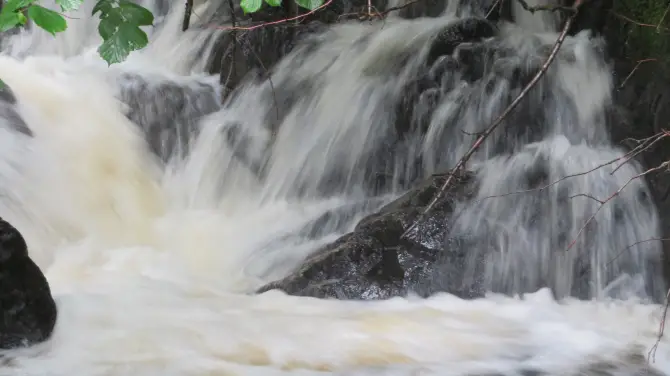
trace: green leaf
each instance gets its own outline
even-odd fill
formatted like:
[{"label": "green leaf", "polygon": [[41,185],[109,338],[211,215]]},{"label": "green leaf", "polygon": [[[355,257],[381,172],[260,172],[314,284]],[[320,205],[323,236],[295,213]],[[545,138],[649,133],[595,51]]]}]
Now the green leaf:
[{"label": "green leaf", "polygon": [[266,3],[271,6],[276,7],[280,6],[282,4],[282,0],[265,0]]},{"label": "green leaf", "polygon": [[323,5],[323,0],[295,0],[296,4],[297,4],[301,7],[305,8],[309,10],[313,10]]},{"label": "green leaf", "polygon": [[64,18],[58,13],[38,5],[33,5],[28,8],[28,17],[32,19],[35,24],[53,35],[58,32],[66,31],[67,24]]},{"label": "green leaf", "polygon": [[11,29],[15,27],[21,23],[21,19],[18,13],[11,11],[4,12],[0,13],[0,14],[0,32],[4,32]]},{"label": "green leaf", "polygon": [[22,25],[25,25],[27,21],[27,17],[21,12],[17,12],[16,14],[17,14],[19,19],[19,23]]},{"label": "green leaf", "polygon": [[9,0],[3,5],[2,12],[14,12],[22,8],[25,8],[33,4],[37,0]]},{"label": "green leaf", "polygon": [[240,5],[243,10],[245,14],[248,13],[253,13],[257,11],[261,8],[262,4],[262,0],[241,0]]},{"label": "green leaf", "polygon": [[108,39],[116,32],[121,21],[117,16],[112,16],[101,19],[99,24],[98,29],[100,35],[103,39],[103,41]]},{"label": "green leaf", "polygon": [[137,26],[126,23],[120,23],[115,33],[108,38],[103,43],[98,49],[100,55],[109,65],[124,61],[131,52],[145,47],[148,43],[148,38],[145,32],[143,31]]},{"label": "green leaf", "polygon": [[101,13],[101,18],[102,18],[113,9],[112,2],[109,0],[99,0],[94,7],[91,14],[92,16],[99,12]]},{"label": "green leaf", "polygon": [[70,11],[76,10],[80,7],[83,2],[83,0],[55,0],[56,4],[60,6],[61,10],[65,12]]},{"label": "green leaf", "polygon": [[119,3],[119,7],[114,9],[116,11],[117,9],[121,16],[126,22],[139,26],[149,26],[153,24],[154,18],[153,14],[145,8],[135,3],[129,2],[131,1],[121,0]]}]

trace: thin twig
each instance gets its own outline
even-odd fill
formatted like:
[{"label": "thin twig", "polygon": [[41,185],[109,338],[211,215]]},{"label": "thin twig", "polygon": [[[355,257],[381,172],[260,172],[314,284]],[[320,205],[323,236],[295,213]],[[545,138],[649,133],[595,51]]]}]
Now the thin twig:
[{"label": "thin twig", "polygon": [[344,13],[339,15],[337,19],[340,20],[343,18],[353,18],[354,16],[360,20],[370,19],[375,18],[384,19],[388,14],[392,12],[401,10],[424,0],[412,0],[402,5],[391,7],[381,12],[377,11],[371,4],[367,14],[364,12],[358,12]]},{"label": "thin twig", "polygon": [[572,249],[577,242],[579,238],[586,228],[593,220],[603,207],[615,197],[616,197],[633,181],[650,173],[661,169],[666,168],[670,165],[670,161],[666,161],[658,166],[651,168],[646,171],[636,175],[630,178],[626,183],[604,200],[596,210],[587,220],[578,232],[575,238],[569,245],[566,250],[566,252]]},{"label": "thin twig", "polygon": [[[227,49],[221,57],[221,67],[220,78],[219,80],[222,85],[231,90],[233,90],[227,86],[230,79],[231,75],[235,74],[236,70],[236,61],[235,57],[237,52],[237,45],[238,43],[236,30],[233,29],[230,33],[232,44],[231,48],[232,50],[230,54],[231,58],[230,66],[228,70],[228,78],[227,76],[224,82],[224,68],[223,64],[226,57]],[[231,19],[231,23],[233,27],[237,26],[235,11],[235,6],[233,0],[228,0],[228,4],[230,11]]]},{"label": "thin twig", "polygon": [[[280,119],[279,106],[276,95],[274,84],[272,80],[272,76],[271,72],[267,69],[258,55],[255,51],[251,46],[247,44],[247,46],[256,59],[260,66],[264,70],[271,88],[276,115],[278,120]],[[246,40],[242,42],[247,42]]]},{"label": "thin twig", "polygon": [[463,167],[476,151],[489,136],[517,106],[525,96],[536,84],[548,69],[551,64],[556,57],[561,46],[566,37],[571,26],[577,14],[578,9],[583,0],[576,0],[573,6],[575,10],[567,20],[548,57],[537,74],[533,78],[524,88],[515,99],[503,112],[477,139],[448,175],[446,180],[430,203],[417,219],[410,226],[400,237],[404,238],[419,224],[438,202],[458,171]]},{"label": "thin twig", "polygon": [[579,193],[581,194],[576,194],[569,197],[569,199],[572,199],[578,197],[585,197],[589,199],[593,200],[601,204],[601,205],[605,203],[591,195],[583,193]]},{"label": "thin twig", "polygon": [[330,5],[334,0],[329,0],[317,8],[316,8],[306,13],[297,16],[270,22],[265,22],[257,25],[245,27],[237,27],[233,26],[229,27],[225,27],[215,26],[216,29],[223,30],[244,30],[248,31],[257,29],[269,26],[282,24],[288,22],[302,19],[309,16],[326,7]]},{"label": "thin twig", "polygon": [[619,87],[619,89],[622,89],[628,81],[639,68],[643,63],[658,61],[657,60],[656,58],[650,58],[646,59],[638,60],[636,65],[635,66],[631,71],[628,76],[627,76]]},{"label": "thin twig", "polygon": [[670,133],[666,130],[662,130],[661,132],[654,136],[648,138],[632,150],[626,155],[631,154],[609,174],[612,175],[631,160],[636,157],[641,153],[645,151],[650,149],[655,144],[666,137],[670,135]]},{"label": "thin twig", "polygon": [[638,21],[624,15],[618,13],[612,10],[608,10],[610,11],[608,12],[616,17],[636,25],[641,27],[645,27],[656,28],[658,32],[659,31],[662,30],[666,31],[670,31],[670,29],[664,27],[660,27],[660,24],[649,24]]},{"label": "thin twig", "polygon": [[[495,195],[485,196],[473,202],[477,203],[487,199],[496,198],[500,198],[514,195],[531,193],[532,192],[540,192],[571,178],[582,176],[584,176],[609,165],[616,163],[623,160],[622,164],[629,160],[630,156],[635,154],[640,150],[647,150],[660,137],[666,137],[665,133],[658,133],[660,134],[640,140],[631,139],[640,145],[621,156],[598,165],[588,170],[564,176],[554,181],[541,186],[528,189],[515,191]],[[651,141],[651,144],[646,144]],[[620,165],[615,168],[618,168],[622,165]]]},{"label": "thin twig", "polygon": [[489,19],[496,7],[499,6],[502,8],[503,2],[505,0],[496,0],[496,1],[491,7],[484,18]]},{"label": "thin twig", "polygon": [[667,14],[670,9],[670,5],[669,3],[665,10],[659,22],[658,23],[656,30],[657,33],[660,33],[661,25],[663,22]]},{"label": "thin twig", "polygon": [[648,361],[655,362],[656,358],[655,357],[657,349],[664,334],[665,325],[667,316],[668,310],[670,306],[670,288],[666,295],[666,302],[664,308],[659,330],[655,344],[651,348],[648,353]]},{"label": "thin twig", "polygon": [[623,249],[618,252],[617,253],[613,258],[609,260],[606,266],[610,265],[622,255],[631,248],[640,244],[649,242],[653,241],[657,241],[661,242],[670,241],[670,238],[650,238],[652,239],[647,239],[639,241],[636,242],[629,245]]}]

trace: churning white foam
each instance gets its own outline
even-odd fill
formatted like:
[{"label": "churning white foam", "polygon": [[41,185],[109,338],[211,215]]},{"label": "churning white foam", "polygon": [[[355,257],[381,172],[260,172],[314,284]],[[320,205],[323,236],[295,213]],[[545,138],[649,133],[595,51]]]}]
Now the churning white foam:
[{"label": "churning white foam", "polygon": [[[217,125],[206,127],[186,160],[163,167],[147,147],[141,130],[124,117],[125,105],[116,99],[115,75],[128,71],[150,80],[168,79],[181,74],[200,74],[205,63],[179,60],[209,43],[205,35],[151,34],[163,44],[132,56],[129,62],[109,69],[95,57],[91,47],[99,40],[81,33],[93,31],[88,24],[73,27],[54,41],[37,30],[16,36],[7,50],[12,56],[34,55],[25,59],[0,58],[0,78],[10,86],[18,100],[17,110],[34,135],[30,138],[0,125],[0,215],[18,228],[27,239],[31,255],[47,275],[59,307],[59,319],[51,341],[33,348],[13,351],[7,364],[0,366],[0,375],[42,376],[259,375],[287,374],[422,375],[532,374],[536,371],[556,375],[604,373],[627,375],[645,369],[647,351],[656,341],[662,307],[631,301],[605,302],[566,300],[557,303],[545,289],[518,299],[498,295],[467,301],[443,293],[427,299],[408,297],[379,302],[335,301],[293,297],[275,291],[249,296],[258,286],[286,275],[307,253],[339,236],[336,232],[314,240],[287,238],[327,211],[351,202],[351,198],[295,199],[276,194],[276,187],[266,186],[243,167],[232,162],[230,151],[221,147]],[[653,368],[670,374],[670,343],[662,338]],[[178,11],[164,21],[166,25],[177,25]],[[89,21],[69,20],[72,26]],[[635,284],[623,278],[618,284]],[[416,29],[425,21],[413,21]]]}]

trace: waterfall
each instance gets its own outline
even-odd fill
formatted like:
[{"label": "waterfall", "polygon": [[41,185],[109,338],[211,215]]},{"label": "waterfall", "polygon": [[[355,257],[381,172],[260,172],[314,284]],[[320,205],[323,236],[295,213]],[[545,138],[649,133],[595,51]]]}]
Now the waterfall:
[{"label": "waterfall", "polygon": [[[92,2],[73,14],[67,30],[54,37],[36,27],[1,37],[0,78],[6,84],[0,96],[0,215],[24,234],[31,257],[46,274],[60,311],[53,337],[42,345],[0,353],[0,375],[272,375],[289,374],[589,375],[670,374],[670,342],[661,338],[656,363],[647,366],[645,355],[656,339],[661,310],[658,304],[667,288],[659,270],[661,251],[659,241],[640,241],[659,237],[659,218],[644,179],[632,179],[644,170],[635,160],[622,164],[625,151],[612,145],[605,114],[611,104],[612,79],[603,55],[603,41],[585,32],[567,38],[556,60],[537,85],[466,165],[475,175],[475,197],[457,201],[438,264],[446,265],[415,289],[434,292],[428,299],[410,295],[382,301],[338,301],[289,296],[277,290],[254,295],[259,287],[290,274],[316,250],[352,230],[360,219],[374,212],[431,175],[449,170],[537,72],[557,36],[553,18],[527,18],[516,8],[517,24],[483,22],[475,10],[455,11],[452,3],[440,17],[411,19],[391,17],[383,23],[344,22],[305,33],[277,63],[242,76],[232,92],[211,72],[231,31],[215,25],[230,18],[226,3],[196,2],[189,31],[181,32],[182,3],[141,2],[156,14],[156,25],[147,29],[151,44],[111,68],[97,56],[97,20],[90,17]],[[455,279],[488,292],[486,297],[468,301],[442,291],[446,281]],[[464,253],[467,259],[455,274],[445,266]],[[345,219],[326,216],[343,208],[351,212]],[[627,183],[626,189],[604,205],[600,202]],[[620,160],[591,174],[581,174],[616,159]],[[303,235],[315,222],[322,226],[311,235]]]}]

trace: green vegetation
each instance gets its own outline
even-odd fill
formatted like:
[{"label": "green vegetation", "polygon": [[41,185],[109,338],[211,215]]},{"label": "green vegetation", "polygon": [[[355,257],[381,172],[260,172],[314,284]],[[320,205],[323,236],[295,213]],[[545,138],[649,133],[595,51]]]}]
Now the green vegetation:
[{"label": "green vegetation", "polygon": [[624,47],[626,55],[633,60],[648,59],[652,58],[663,60],[670,58],[670,14],[666,14],[669,5],[666,0],[616,0],[614,4],[613,11],[618,20],[619,28],[617,34],[621,36],[622,40],[616,41]]},{"label": "green vegetation", "polygon": [[[144,48],[148,43],[148,36],[140,27],[153,25],[154,17],[149,10],[129,0],[97,0],[91,16],[99,15],[100,20],[98,31],[104,42],[97,48],[100,55],[109,65],[124,61],[131,52]],[[67,29],[66,16],[58,12],[46,8],[38,4],[40,0],[9,0],[4,2],[0,16],[0,33],[24,25],[30,20],[37,26],[54,35]],[[282,0],[241,0],[240,5],[245,13],[254,13],[262,7],[263,1],[271,6],[276,7],[282,5]],[[63,12],[74,11],[80,7],[84,0],[54,0]],[[296,4],[303,8],[313,10],[323,5],[323,0],[295,0]]]},{"label": "green vegetation", "polygon": [[[245,13],[253,13],[259,10],[263,4],[263,0],[241,0],[240,5]],[[309,10],[313,10],[323,5],[323,0],[295,0],[296,4],[297,4],[301,7]],[[283,0],[265,0],[265,3],[273,7],[281,6]]]},{"label": "green vegetation", "polygon": [[[148,43],[147,34],[139,27],[153,25],[154,17],[150,11],[128,0],[97,0],[91,16],[94,16],[99,13],[100,21],[98,30],[103,42],[98,49],[100,56],[109,64],[117,63],[126,59],[130,52],[144,48]],[[4,4],[0,13],[0,31],[6,31],[18,26],[25,25],[29,18],[35,25],[54,35],[67,29],[67,22],[64,15],[46,8],[39,5],[37,0],[9,0]],[[84,0],[54,0],[63,12],[77,10]]]}]

